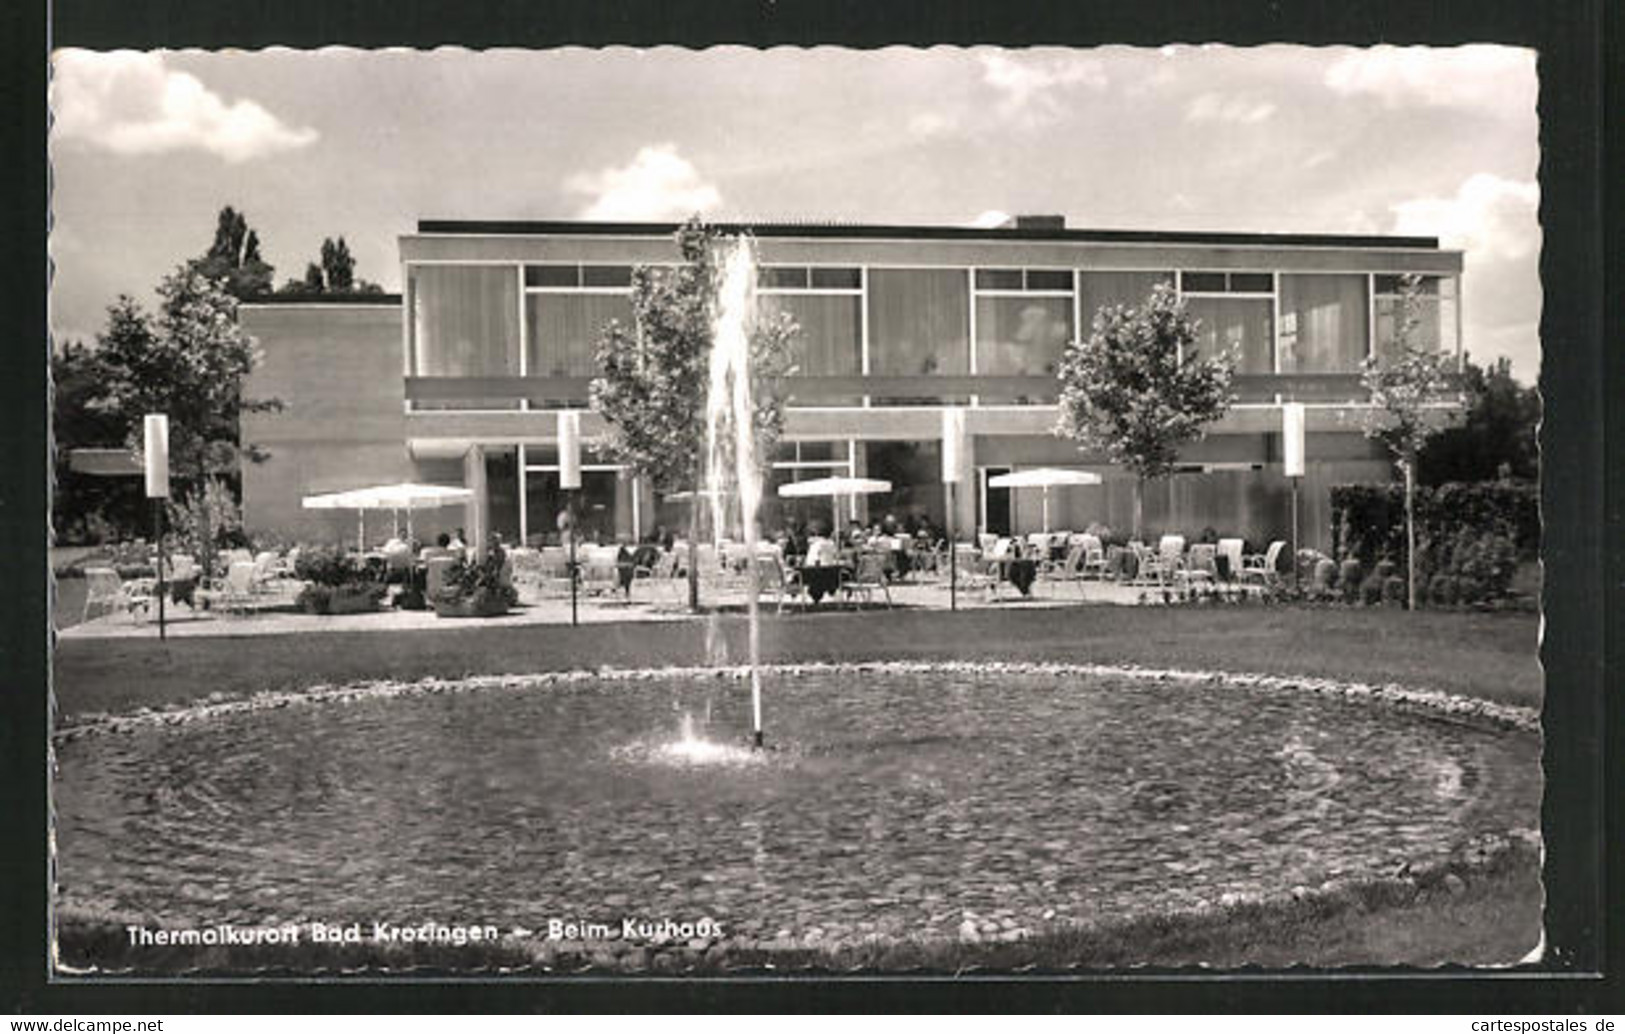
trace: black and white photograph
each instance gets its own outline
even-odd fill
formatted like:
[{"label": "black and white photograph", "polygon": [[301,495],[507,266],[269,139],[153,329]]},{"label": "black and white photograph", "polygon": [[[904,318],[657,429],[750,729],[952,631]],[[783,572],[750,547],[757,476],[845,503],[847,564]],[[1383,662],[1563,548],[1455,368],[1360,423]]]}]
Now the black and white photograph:
[{"label": "black and white photograph", "polygon": [[1487,972],[1549,965],[1542,712],[1542,163],[1536,50],[1510,45],[1226,46],[1139,46],[54,49],[50,61],[51,680],[49,941],[52,980],[378,976],[746,978],[1448,967]]}]

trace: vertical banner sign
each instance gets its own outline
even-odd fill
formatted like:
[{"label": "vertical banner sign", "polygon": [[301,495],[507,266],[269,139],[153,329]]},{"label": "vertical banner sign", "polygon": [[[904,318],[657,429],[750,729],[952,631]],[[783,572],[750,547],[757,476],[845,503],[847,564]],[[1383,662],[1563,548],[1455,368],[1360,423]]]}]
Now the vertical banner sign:
[{"label": "vertical banner sign", "polygon": [[149,414],[144,417],[144,456],[146,497],[154,499],[169,498],[168,425],[166,414]]},{"label": "vertical banner sign", "polygon": [[965,438],[966,430],[964,409],[955,407],[944,408],[942,415],[942,479],[945,490],[945,505],[951,610],[957,611],[957,537],[955,533],[956,485],[960,482],[967,452]]},{"label": "vertical banner sign", "polygon": [[581,488],[581,475],[579,429],[579,413],[572,411],[559,412],[557,419],[557,429],[559,461],[560,488],[567,490],[573,490]]},{"label": "vertical banner sign", "polygon": [[1302,403],[1285,403],[1282,410],[1284,475],[1288,477],[1303,477],[1305,473],[1305,409]]},{"label": "vertical banner sign", "polygon": [[956,484],[960,482],[964,463],[966,426],[964,409],[951,407],[942,410],[942,466],[941,479],[944,484]]}]

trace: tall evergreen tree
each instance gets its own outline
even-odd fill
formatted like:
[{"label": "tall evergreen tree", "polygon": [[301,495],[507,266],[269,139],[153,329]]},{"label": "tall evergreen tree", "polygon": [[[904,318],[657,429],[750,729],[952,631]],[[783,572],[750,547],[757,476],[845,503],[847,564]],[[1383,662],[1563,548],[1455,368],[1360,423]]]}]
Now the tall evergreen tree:
[{"label": "tall evergreen tree", "polygon": [[245,215],[228,205],[219,212],[214,239],[206,253],[191,263],[197,271],[211,279],[222,282],[227,293],[241,302],[271,293],[274,267],[264,261],[261,255],[258,235],[249,225]]}]

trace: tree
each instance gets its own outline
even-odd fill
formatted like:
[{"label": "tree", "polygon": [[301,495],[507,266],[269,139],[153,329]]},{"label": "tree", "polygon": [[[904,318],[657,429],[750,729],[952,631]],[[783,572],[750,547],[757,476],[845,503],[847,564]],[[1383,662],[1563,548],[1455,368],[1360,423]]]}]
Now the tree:
[{"label": "tree", "polygon": [[1206,426],[1222,417],[1229,408],[1236,359],[1232,354],[1203,358],[1195,352],[1196,328],[1170,284],[1158,284],[1142,307],[1104,306],[1095,315],[1089,337],[1066,348],[1060,366],[1060,414],[1055,433],[1078,442],[1082,449],[1103,452],[1112,462],[1135,473],[1134,536],[1142,537],[1144,481],[1172,473],[1181,445],[1204,436]]},{"label": "tree", "polygon": [[324,238],[320,250],[320,261],[308,263],[302,280],[287,280],[278,290],[278,294],[286,295],[335,294],[380,294],[383,290],[378,284],[355,277],[355,261],[344,238],[340,236],[336,241],[332,238]]},{"label": "tree", "polygon": [[1469,361],[1465,364],[1462,389],[1469,403],[1462,425],[1444,428],[1426,442],[1417,455],[1417,479],[1422,485],[1491,480],[1504,476],[1528,481],[1538,477],[1538,449],[1536,437],[1541,405],[1537,389],[1521,385],[1512,377],[1510,361],[1504,357],[1485,368]]},{"label": "tree", "polygon": [[[144,414],[161,413],[169,415],[171,472],[181,495],[203,490],[208,474],[235,468],[242,457],[257,462],[266,457],[259,448],[239,444],[239,414],[280,410],[280,399],[244,399],[242,385],[258,359],[257,347],[236,321],[237,301],[224,284],[203,275],[195,263],[187,263],[164,279],[158,289],[160,305],[157,315],[147,315],[133,299],[122,295],[109,310],[108,329],[99,336],[98,363],[103,383],[93,406],[118,421],[131,448],[139,447]],[[209,537],[210,528],[194,529],[198,537]]]},{"label": "tree", "polygon": [[347,293],[353,291],[355,282],[354,275],[355,262],[343,237],[341,235],[336,242],[329,238],[325,238],[320,249],[321,266],[327,289],[334,293]]},{"label": "tree", "polygon": [[[694,218],[679,229],[675,239],[683,262],[675,267],[635,267],[632,276],[633,327],[613,321],[604,327],[595,352],[600,375],[591,382],[591,402],[609,426],[603,443],[611,455],[651,481],[662,492],[699,489],[704,474],[709,361],[717,315],[721,271],[718,264],[719,235]],[[799,329],[788,315],[756,323],[749,332],[754,405],[753,424],[758,457],[769,458],[783,426],[782,378],[791,371],[791,344]],[[702,509],[697,500],[690,506],[690,543],[698,544]],[[690,556],[689,595],[691,609],[699,607],[698,568]]]},{"label": "tree", "polygon": [[69,460],[74,449],[100,447],[125,441],[129,429],[118,416],[96,407],[106,375],[97,351],[81,342],[70,341],[54,349],[51,358],[52,408],[52,431],[55,460],[52,510],[54,530],[63,542],[89,542],[141,533],[144,510],[138,479],[122,477],[100,477],[72,471]]},{"label": "tree", "polygon": [[219,212],[214,240],[206,254],[192,263],[201,275],[222,283],[225,291],[240,302],[271,293],[274,268],[261,257],[259,239],[256,232],[247,224],[246,216],[228,205]]},{"label": "tree", "polygon": [[1403,473],[1405,494],[1408,609],[1416,609],[1414,499],[1415,472],[1418,452],[1444,425],[1449,413],[1437,405],[1451,394],[1451,355],[1426,351],[1415,344],[1415,332],[1420,324],[1420,275],[1407,274],[1400,277],[1400,305],[1393,347],[1387,354],[1369,356],[1362,364],[1362,385],[1369,394],[1371,406],[1363,415],[1364,435],[1383,444]]}]

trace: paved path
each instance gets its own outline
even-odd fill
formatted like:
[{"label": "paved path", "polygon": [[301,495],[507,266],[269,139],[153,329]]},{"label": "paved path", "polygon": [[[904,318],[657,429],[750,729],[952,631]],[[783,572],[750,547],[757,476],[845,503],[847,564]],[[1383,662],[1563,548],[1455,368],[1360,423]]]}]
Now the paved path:
[{"label": "paved path", "polygon": [[[281,609],[233,616],[194,611],[182,605],[168,607],[167,634],[173,637],[279,635],[348,631],[442,630],[473,625],[484,627],[566,625],[570,623],[570,599],[550,594],[542,598],[522,595],[520,609],[503,617],[479,619],[445,619],[430,611],[388,610],[370,614],[310,615]],[[1092,581],[1060,584],[1039,581],[1030,597],[1021,597],[1008,585],[995,598],[986,589],[962,590],[958,595],[959,609],[1041,609],[1076,606],[1081,603],[1128,605],[1139,603],[1143,592],[1155,596],[1156,588]],[[621,597],[582,597],[576,611],[581,624],[682,621],[694,619],[685,608],[686,582],[675,594],[665,587],[637,586],[630,604]],[[157,622],[117,614],[57,630],[60,638],[74,639],[155,637]],[[891,597],[896,607],[914,610],[949,610],[948,584],[931,582],[892,586]],[[702,603],[736,611],[746,607],[743,591],[709,592],[702,588]],[[807,608],[810,612],[850,612],[851,606],[827,599],[819,606]],[[883,595],[878,593],[865,609],[884,609]],[[769,611],[777,609],[770,598],[762,606]],[[801,609],[802,605],[792,603],[788,609]]]}]

